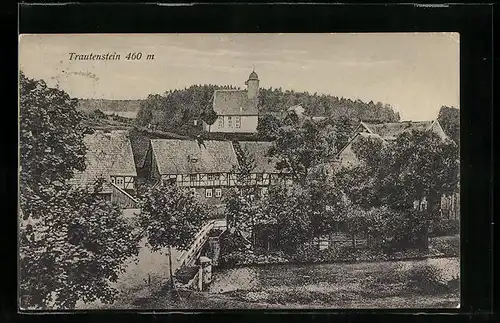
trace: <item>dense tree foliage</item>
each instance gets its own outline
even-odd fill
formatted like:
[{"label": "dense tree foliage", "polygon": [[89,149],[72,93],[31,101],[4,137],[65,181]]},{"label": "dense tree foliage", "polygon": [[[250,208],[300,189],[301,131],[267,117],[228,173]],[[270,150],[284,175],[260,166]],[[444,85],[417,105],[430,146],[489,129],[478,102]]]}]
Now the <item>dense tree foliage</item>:
[{"label": "dense tree foliage", "polygon": [[202,204],[197,202],[189,192],[174,185],[159,185],[150,187],[142,194],[140,202],[141,214],[139,217],[140,225],[146,236],[148,243],[154,251],[166,247],[171,247],[182,250],[186,250],[202,226],[204,221],[208,218],[207,208]]},{"label": "dense tree foliage", "polygon": [[296,92],[292,90],[287,90],[283,91],[281,88],[275,89],[270,88],[268,89],[260,89],[259,94],[259,105],[262,112],[281,112],[295,105],[300,105],[306,109],[306,113],[311,116],[320,116],[336,118],[345,115],[354,118],[366,121],[389,122],[395,122],[400,120],[399,114],[394,112],[391,106],[387,104],[370,102],[366,103],[360,100],[352,100],[324,94],[318,95],[317,93],[311,94],[307,92]]},{"label": "dense tree foliage", "polygon": [[119,273],[123,271],[125,261],[138,253],[139,236],[134,224],[122,218],[121,211],[101,196],[99,187],[88,189],[73,189],[65,185],[45,185],[35,194],[22,194],[20,200],[23,218],[20,223],[20,298],[22,308],[44,308],[71,309],[75,307],[77,301],[89,302],[99,300],[105,303],[112,303],[117,292],[110,284],[118,279]]},{"label": "dense tree foliage", "polygon": [[[438,212],[440,199],[443,194],[450,194],[456,191],[458,186],[458,173],[459,169],[458,146],[450,140],[442,141],[435,133],[427,131],[413,131],[402,133],[392,142],[384,142],[370,138],[360,137],[353,146],[354,152],[360,160],[360,164],[351,168],[344,170],[343,177],[345,190],[351,201],[365,210],[386,206],[391,209],[392,218],[386,218],[384,228],[389,229],[403,239],[421,236],[426,233],[428,221],[435,218]],[[415,201],[419,203],[426,201],[425,207],[417,206],[415,211]]]},{"label": "dense tree foliage", "polygon": [[44,184],[56,180],[64,181],[72,177],[74,170],[83,170],[85,166],[85,147],[83,140],[84,135],[92,130],[83,126],[84,115],[76,110],[77,100],[70,98],[68,94],[60,90],[47,87],[44,81],[28,79],[22,72],[20,78],[20,154],[22,183],[34,189],[40,184]]},{"label": "dense tree foliage", "polygon": [[[360,100],[351,100],[328,95],[311,94],[307,92],[299,92],[271,88],[259,90],[259,112],[262,116],[270,112],[284,112],[291,106],[299,104],[306,108],[306,113],[311,116],[320,116],[334,118],[346,116],[352,119],[380,122],[392,122],[399,121],[399,114],[394,112],[391,106],[387,104],[369,102],[365,103]],[[220,89],[237,89],[230,86],[206,85],[194,85],[182,90],[171,90],[162,95],[150,95],[146,100],[142,101],[137,117],[137,123],[142,126],[153,124],[158,126],[159,130],[173,131],[188,124],[194,119],[200,119],[206,121],[209,125],[216,121],[212,111],[212,97],[215,90]],[[267,125],[262,129],[269,129]],[[264,120],[265,124],[270,120]],[[271,119],[271,129],[273,129],[272,123]]]},{"label": "dense tree foliage", "polygon": [[437,121],[438,120],[442,127],[445,133],[458,144],[460,143],[460,110],[456,108],[452,107],[442,106],[439,112]]},{"label": "dense tree foliage", "polygon": [[278,118],[270,114],[265,114],[261,116],[260,115],[257,127],[257,131],[260,137],[269,140],[274,140],[277,138],[279,129],[284,123]]},{"label": "dense tree foliage", "polygon": [[138,239],[135,235],[133,225],[122,217],[121,212],[100,195],[102,181],[97,181],[95,187],[75,188],[68,185],[67,180],[71,178],[75,170],[85,170],[85,149],[83,138],[90,130],[81,125],[84,116],[75,109],[76,103],[65,92],[47,87],[44,82],[28,79],[21,72],[20,81],[20,149],[21,157],[19,213],[20,217],[20,286],[21,308],[73,308],[78,300],[111,302],[116,292],[109,284],[117,279],[124,260],[137,254]]},{"label": "dense tree foliage", "polygon": [[157,125],[159,130],[176,130],[189,123],[194,119],[202,119],[211,124],[207,121],[215,122],[214,116],[211,112],[211,101],[214,91],[218,89],[237,89],[233,87],[213,85],[194,85],[182,90],[171,90],[162,95],[149,95],[147,99],[141,102],[140,108],[136,120],[139,125],[144,126],[151,124]]},{"label": "dense tree foliage", "polygon": [[[360,136],[353,143],[353,149],[360,163],[350,167],[331,167],[333,158],[349,139],[357,125],[346,117],[316,121],[307,118],[278,127],[274,144],[267,154],[278,159],[277,169],[291,174],[295,183],[289,187],[279,185],[271,188],[269,197],[260,197],[252,202],[238,194],[231,195],[228,203],[230,214],[236,225],[250,231],[255,225],[266,224],[268,236],[275,246],[289,253],[300,244],[316,236],[327,234],[340,230],[351,235],[354,244],[357,235],[369,236],[375,246],[392,246],[399,249],[417,245],[425,247],[428,221],[435,217],[441,195],[456,192],[458,181],[458,146],[450,140],[442,141],[435,133],[422,131],[405,132],[392,141],[385,141],[380,138]],[[426,200],[428,207],[414,209],[414,202]]]},{"label": "dense tree foliage", "polygon": [[313,167],[323,163],[327,162],[333,158],[335,153],[335,145],[336,129],[330,125],[321,126],[311,121],[307,120],[305,123],[299,126],[284,126],[278,129],[277,137],[269,151],[269,156],[277,158],[278,161],[276,167],[278,170],[282,170],[290,174],[294,180],[304,184],[307,177],[308,171]]},{"label": "dense tree foliage", "polygon": [[311,205],[310,196],[306,190],[298,184],[292,185],[276,185],[271,187],[268,196],[260,203],[262,217],[258,219],[265,224],[271,224],[270,240],[272,240],[275,247],[288,253],[293,253],[296,248],[311,238]]},{"label": "dense tree foliage", "polygon": [[328,164],[320,164],[312,169],[309,173],[304,188],[309,196],[310,208],[311,233],[315,235],[319,235],[331,233],[339,228],[339,223],[344,220],[348,211],[342,185],[336,170]]}]

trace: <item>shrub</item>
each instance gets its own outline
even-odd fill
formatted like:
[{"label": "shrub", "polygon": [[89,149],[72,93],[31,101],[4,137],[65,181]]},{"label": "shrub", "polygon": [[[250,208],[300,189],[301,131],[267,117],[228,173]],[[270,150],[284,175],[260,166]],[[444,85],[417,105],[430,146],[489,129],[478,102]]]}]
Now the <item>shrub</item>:
[{"label": "shrub", "polygon": [[406,283],[406,287],[412,290],[420,293],[429,294],[437,294],[450,291],[448,285],[444,282],[441,274],[439,270],[436,266],[428,264],[420,264],[415,266],[408,270],[405,277]]},{"label": "shrub", "polygon": [[460,254],[460,241],[459,237],[434,237],[430,239],[430,246],[434,249],[441,253],[445,256],[452,257],[458,257]]},{"label": "shrub", "polygon": [[459,276],[457,276],[451,279],[451,280],[447,282],[447,285],[450,290],[454,292],[459,292],[460,288],[460,280]]},{"label": "shrub", "polygon": [[430,231],[430,235],[434,237],[441,236],[450,236],[459,234],[460,230],[460,221],[451,219],[452,220],[443,220],[435,221],[431,224]]}]

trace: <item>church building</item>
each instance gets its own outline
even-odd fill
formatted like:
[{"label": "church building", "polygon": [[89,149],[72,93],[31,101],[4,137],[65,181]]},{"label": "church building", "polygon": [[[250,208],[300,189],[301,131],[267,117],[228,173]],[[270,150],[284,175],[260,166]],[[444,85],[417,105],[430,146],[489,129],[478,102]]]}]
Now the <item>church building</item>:
[{"label": "church building", "polygon": [[245,84],[248,88],[245,90],[216,90],[213,95],[212,100],[212,106],[213,110],[217,115],[217,119],[213,125],[204,124],[204,129],[208,132],[231,133],[256,133],[258,122],[258,110],[259,78],[253,70]]}]

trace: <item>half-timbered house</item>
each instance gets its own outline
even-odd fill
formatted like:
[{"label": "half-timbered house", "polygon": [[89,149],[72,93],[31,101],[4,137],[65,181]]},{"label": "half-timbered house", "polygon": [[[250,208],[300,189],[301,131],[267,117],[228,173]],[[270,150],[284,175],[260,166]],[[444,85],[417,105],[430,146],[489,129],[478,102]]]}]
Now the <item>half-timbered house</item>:
[{"label": "half-timbered house", "polygon": [[167,139],[151,139],[144,163],[144,167],[148,169],[150,179],[156,182],[160,181],[166,184],[173,184],[190,190],[193,195],[212,205],[221,204],[228,188],[236,185],[236,177],[231,173],[239,164],[231,141],[210,141]]},{"label": "half-timbered house", "polygon": [[81,187],[94,185],[101,178],[103,183],[100,193],[107,199],[117,203],[120,207],[130,209],[136,208],[136,201],[133,196],[135,193],[135,184],[137,176],[131,145],[128,135],[128,131],[122,130],[105,131],[103,130],[95,130],[94,133],[84,136],[84,143],[87,149],[85,159],[86,167],[84,171],[77,171],[69,182],[70,184]]},{"label": "half-timbered house", "polygon": [[251,158],[254,162],[254,166],[250,173],[250,177],[247,184],[251,186],[256,186],[262,194],[266,194],[268,190],[268,186],[284,181],[289,184],[292,182],[289,174],[276,168],[278,160],[274,157],[270,157],[268,153],[273,144],[272,142],[256,141],[240,141],[233,144],[239,158]]}]

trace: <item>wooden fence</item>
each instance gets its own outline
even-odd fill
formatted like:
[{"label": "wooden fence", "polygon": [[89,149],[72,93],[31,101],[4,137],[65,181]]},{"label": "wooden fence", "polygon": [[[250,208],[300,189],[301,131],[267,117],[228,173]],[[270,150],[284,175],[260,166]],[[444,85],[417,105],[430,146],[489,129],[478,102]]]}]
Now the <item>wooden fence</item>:
[{"label": "wooden fence", "polygon": [[332,233],[332,234],[319,237],[315,237],[309,244],[313,246],[317,246],[321,250],[329,248],[333,248],[343,246],[353,246],[356,248],[365,248],[369,246],[369,240],[367,234],[357,234],[353,237],[354,236],[348,234],[337,232],[339,233]]}]

